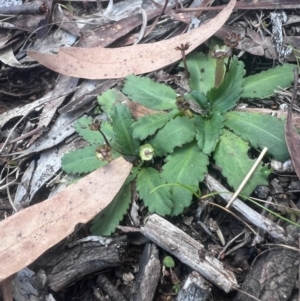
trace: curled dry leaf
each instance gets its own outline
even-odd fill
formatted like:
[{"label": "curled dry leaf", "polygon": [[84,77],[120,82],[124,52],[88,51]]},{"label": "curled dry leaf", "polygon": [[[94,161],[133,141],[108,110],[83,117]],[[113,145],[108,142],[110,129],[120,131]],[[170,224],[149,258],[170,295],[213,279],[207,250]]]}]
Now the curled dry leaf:
[{"label": "curled dry leaf", "polygon": [[113,199],[125,181],[131,169],[131,164],[120,157],[103,167],[93,172],[48,200],[27,208],[8,218],[0,223],[0,235],[1,239],[0,250],[0,281],[2,281],[31,263],[48,249],[72,233],[75,227],[79,223],[86,223],[108,205]]},{"label": "curled dry leaf", "polygon": [[294,129],[292,121],[292,107],[297,96],[298,82],[298,72],[299,72],[298,68],[294,70],[294,86],[292,98],[288,111],[286,123],[285,132],[286,141],[291,158],[292,161],[297,175],[300,180],[300,138],[296,130]]},{"label": "curled dry leaf", "polygon": [[40,53],[35,51],[28,51],[27,54],[32,58],[48,68],[62,74],[76,77],[92,79],[99,79],[120,78],[132,74],[140,74],[154,71],[169,65],[181,59],[181,52],[174,49],[182,44],[190,43],[191,45],[186,52],[186,55],[193,50],[219,30],[229,17],[236,3],[236,0],[231,0],[227,6],[213,19],[194,30],[171,39],[149,44],[143,44],[110,49],[108,48],[97,47],[89,49],[85,48],[76,48],[72,47],[66,48],[62,48],[57,55]]}]

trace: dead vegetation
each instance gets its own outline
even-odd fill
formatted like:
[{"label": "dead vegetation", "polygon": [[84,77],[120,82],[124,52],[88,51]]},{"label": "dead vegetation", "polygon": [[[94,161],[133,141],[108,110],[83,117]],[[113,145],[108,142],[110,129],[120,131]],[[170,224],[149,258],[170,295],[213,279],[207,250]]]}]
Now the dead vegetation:
[{"label": "dead vegetation", "polygon": [[[85,114],[92,117],[100,115],[97,97],[112,87],[121,91],[124,76],[142,74],[162,83],[167,83],[178,92],[187,90],[187,74],[178,67],[178,61],[194,51],[208,52],[208,42],[213,36],[230,45],[230,50],[246,64],[247,76],[287,62],[298,64],[300,5],[292,1],[200,1],[142,0],[100,1],[35,1],[23,3],[0,2],[1,21],[0,40],[0,120],[1,134],[0,263],[1,296],[5,301],[12,300],[142,300],[297,300],[299,292],[299,247],[298,243],[299,221],[299,131],[299,93],[297,89],[298,73],[295,73],[294,87],[279,87],[274,95],[261,99],[244,99],[234,110],[286,117],[286,139],[291,159],[285,162],[276,162],[264,156],[263,163],[273,168],[266,185],[257,187],[251,196],[260,201],[259,205],[240,198],[232,198],[231,188],[214,160],[210,160],[209,171],[200,187],[202,194],[181,215],[168,217],[151,214],[138,197],[136,187],[132,186],[131,202],[128,212],[115,232],[110,237],[90,236],[90,221],[113,200],[136,162],[120,157],[82,178],[66,175],[61,169],[61,159],[64,154],[88,145],[76,132],[75,123]],[[136,103],[119,99],[127,104],[134,119],[154,112]],[[258,149],[252,149],[250,156],[258,157]],[[155,161],[155,167],[158,171],[163,163]],[[164,260],[167,256],[173,257],[171,263]]]}]

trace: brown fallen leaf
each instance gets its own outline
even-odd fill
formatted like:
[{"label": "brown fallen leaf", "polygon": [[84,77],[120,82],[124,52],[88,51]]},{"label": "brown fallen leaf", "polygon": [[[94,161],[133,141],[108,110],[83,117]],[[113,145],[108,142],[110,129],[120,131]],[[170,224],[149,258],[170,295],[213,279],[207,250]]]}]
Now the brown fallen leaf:
[{"label": "brown fallen leaf", "polygon": [[60,49],[58,55],[46,54],[30,50],[26,53],[32,58],[48,68],[62,74],[76,77],[92,79],[99,79],[120,78],[132,74],[140,74],[154,71],[169,65],[181,59],[181,52],[176,50],[175,47],[187,43],[191,43],[190,47],[185,53],[189,53],[205,41],[221,28],[230,15],[236,3],[236,0],[231,0],[227,6],[213,19],[196,29],[189,32],[173,38],[149,44],[140,44],[127,47],[113,48],[113,49],[98,47],[89,49],[69,47]]},{"label": "brown fallen leaf", "polygon": [[126,100],[126,104],[129,108],[131,112],[132,117],[136,119],[138,119],[146,115],[159,113],[166,114],[166,112],[165,111],[153,110],[146,107],[136,102],[128,100],[127,102]]},{"label": "brown fallen leaf", "polygon": [[291,158],[292,161],[297,175],[300,180],[300,138],[297,132],[294,128],[292,122],[292,108],[297,95],[298,81],[298,68],[294,70],[294,86],[292,98],[291,103],[289,107],[287,117],[285,131],[285,135],[286,141]]},{"label": "brown fallen leaf", "polygon": [[131,169],[132,165],[120,157],[103,167],[93,172],[56,195],[43,202],[27,208],[8,218],[0,223],[0,235],[1,239],[0,250],[0,281],[2,281],[30,264],[48,249],[72,233],[75,227],[79,223],[86,223],[107,206],[113,199],[125,181]]}]

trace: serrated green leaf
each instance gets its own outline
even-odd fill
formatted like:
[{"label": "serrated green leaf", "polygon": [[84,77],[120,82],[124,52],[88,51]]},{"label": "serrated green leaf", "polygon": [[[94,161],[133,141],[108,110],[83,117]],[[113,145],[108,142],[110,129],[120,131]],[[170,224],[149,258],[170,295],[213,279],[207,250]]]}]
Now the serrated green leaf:
[{"label": "serrated green leaf", "polygon": [[176,112],[172,111],[171,112],[164,114],[165,113],[160,113],[148,115],[142,117],[137,121],[132,124],[133,133],[133,137],[136,138],[140,138],[138,139],[143,140],[147,137],[154,134],[157,130],[164,126],[169,120],[175,116]]},{"label": "serrated green leaf", "polygon": [[283,64],[285,65],[275,67],[265,71],[263,71],[257,74],[246,77],[245,80],[243,93],[241,95],[242,98],[263,98],[274,94],[274,90],[282,88],[286,88],[291,86],[291,84],[294,80],[294,75],[293,70],[298,66],[294,64]]},{"label": "serrated green leaf", "polygon": [[134,181],[138,174],[140,170],[139,167],[132,167],[131,171],[126,181],[126,183],[128,183]]},{"label": "serrated green leaf", "polygon": [[78,150],[70,152],[66,154],[62,157],[62,168],[65,172],[73,174],[78,174],[87,173],[95,170],[98,168],[103,166],[107,164],[108,162],[97,159],[96,155],[95,155],[98,145],[90,145]]},{"label": "serrated green leaf", "polygon": [[[75,124],[75,128],[77,133],[84,139],[91,144],[94,144],[101,145],[105,144],[105,141],[102,135],[99,131],[91,129],[91,125],[96,121],[92,117],[84,115],[80,118],[79,118]],[[106,121],[101,121],[101,127],[100,125],[101,130],[109,142],[113,145],[114,143],[114,133],[111,124]]]},{"label": "serrated green leaf", "polygon": [[109,89],[106,91],[101,95],[97,97],[97,100],[103,111],[110,117],[110,112],[113,107],[114,103],[117,101],[121,102],[124,101],[128,100],[128,98],[121,92],[117,89],[113,88],[114,89]]},{"label": "serrated green leaf", "polygon": [[[236,190],[237,190],[239,186],[255,162],[255,160],[250,159],[248,156],[249,145],[240,138],[233,133],[227,130],[224,130],[223,134],[220,138],[220,140],[214,153],[214,158],[218,166],[222,168],[222,174],[226,177],[229,184],[231,186]],[[249,196],[258,185],[268,185],[267,176],[263,169],[263,165],[260,163],[241,193],[245,196]]]},{"label": "serrated green leaf", "polygon": [[225,118],[218,112],[214,112],[210,119],[203,119],[202,116],[195,116],[195,123],[196,137],[197,143],[200,149],[205,154],[209,155],[215,148],[219,140],[219,138],[223,131]]},{"label": "serrated green leaf", "polygon": [[212,88],[207,94],[208,100],[211,105],[213,113],[217,111],[222,114],[233,108],[236,104],[240,98],[241,94],[243,90],[244,78],[243,78],[245,73],[244,66],[243,62],[239,61],[236,56],[233,56],[230,66],[229,71],[226,75],[224,80],[221,85],[217,88]]},{"label": "serrated green leaf", "polygon": [[134,121],[131,115],[131,113],[128,107],[124,105],[120,104],[116,104],[111,111],[111,115],[113,127],[115,135],[116,142],[119,148],[118,151],[125,155],[137,155],[139,150],[139,143],[138,139],[134,139],[132,136],[132,130],[131,126]]},{"label": "serrated green leaf", "polygon": [[149,142],[155,150],[155,156],[162,156],[172,152],[176,146],[180,146],[184,144],[192,141],[195,135],[194,128],[194,120],[185,116],[183,117],[178,117],[169,121],[162,129],[158,131],[157,135],[151,140]]},{"label": "serrated green leaf", "polygon": [[126,184],[122,186],[122,187],[111,203],[103,210],[96,216],[92,223],[91,230],[91,235],[110,236],[114,232],[119,223],[123,218],[127,211],[131,202],[131,184]]},{"label": "serrated green leaf", "polygon": [[102,121],[101,126],[100,125],[101,130],[105,136],[112,148],[114,148],[116,147],[115,134],[112,126],[111,123],[110,123],[106,121]]},{"label": "serrated green leaf", "polygon": [[144,203],[148,208],[150,212],[153,212],[163,216],[171,214],[173,207],[173,203],[171,199],[170,189],[171,188],[167,186],[157,189],[151,193],[152,190],[161,185],[165,183],[165,180],[163,180],[157,170],[148,166],[147,168],[142,168],[137,177],[136,186],[138,192],[141,199],[143,199]]},{"label": "serrated green leaf", "polygon": [[[216,64],[216,60],[211,57],[204,54],[200,52],[198,53],[194,52],[194,53],[187,55],[187,65],[190,76],[189,81],[191,89],[206,94],[210,89],[214,87],[215,75]],[[179,65],[183,68],[183,63]]]},{"label": "serrated green leaf", "polygon": [[186,95],[187,100],[188,99],[191,98],[195,100],[200,106],[203,110],[211,109],[210,104],[209,105],[207,97],[204,93],[194,90],[190,92],[192,93]]},{"label": "serrated green leaf", "polygon": [[225,125],[232,130],[236,134],[242,137],[245,141],[249,141],[252,146],[256,148],[260,148],[267,147],[270,154],[277,160],[282,162],[286,160],[289,156],[289,152],[286,144],[285,137],[285,121],[279,119],[268,115],[264,115],[252,113],[242,112],[237,112],[233,111],[226,114],[226,120]]},{"label": "serrated green leaf", "polygon": [[75,125],[75,129],[78,134],[84,139],[88,142],[92,144],[97,144],[101,145],[104,144],[104,139],[100,132],[98,131],[91,130],[91,126],[94,120],[92,117],[84,115],[76,121]]},{"label": "serrated green leaf", "polygon": [[[181,148],[176,148],[174,152],[166,157],[166,164],[163,165],[163,170],[161,174],[162,178],[166,180],[169,183],[178,183],[189,187],[196,192],[199,182],[203,181],[205,174],[207,173],[208,157],[201,152],[195,142],[190,143],[186,144]],[[171,215],[175,216],[182,213],[185,208],[190,205],[193,197],[193,193],[181,186],[171,186],[172,202],[173,200],[174,206]]]},{"label": "serrated green leaf", "polygon": [[158,110],[165,110],[169,109],[176,108],[176,92],[168,86],[155,82],[147,77],[141,77],[133,75],[125,77],[125,83],[123,87],[122,92],[130,97],[130,99],[143,105],[151,109]]}]

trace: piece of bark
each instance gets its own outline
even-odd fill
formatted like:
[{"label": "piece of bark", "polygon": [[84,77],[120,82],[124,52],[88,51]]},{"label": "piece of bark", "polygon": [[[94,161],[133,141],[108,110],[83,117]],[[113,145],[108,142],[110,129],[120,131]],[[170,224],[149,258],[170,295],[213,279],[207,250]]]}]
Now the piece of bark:
[{"label": "piece of bark", "polygon": [[210,286],[197,272],[193,271],[187,278],[185,281],[183,286],[179,292],[176,300],[179,301],[207,301],[209,298],[211,294],[211,290]]},{"label": "piece of bark", "polygon": [[[251,301],[255,299],[241,292],[243,291],[262,301],[277,301],[288,300],[292,294],[296,284],[299,264],[299,254],[297,251],[284,248],[275,248],[263,255],[255,262],[254,266],[247,275],[241,289],[234,298],[234,301]],[[293,236],[295,236],[298,231],[296,227],[291,226],[287,227],[294,232]]]},{"label": "piece of bark", "polygon": [[[60,109],[59,108],[59,113],[69,113],[75,110],[77,110],[89,104],[98,96],[102,94],[102,93],[116,85],[119,81],[120,80],[85,80],[81,85],[79,89],[72,98],[70,102]],[[82,92],[78,93],[77,92],[81,91]]]},{"label": "piece of bark", "polygon": [[[279,226],[274,222],[265,217],[264,217],[254,210],[248,206],[244,202],[237,198],[234,201],[231,206],[241,214],[243,215],[245,219],[246,219],[253,224],[269,233],[272,237],[277,239],[283,242],[293,242],[294,240],[290,235],[286,234],[283,228]],[[228,203],[230,201],[231,195],[227,189],[211,176],[207,175],[205,179],[205,182],[207,186],[211,191],[215,191],[220,192],[219,196]]]},{"label": "piece of bark", "polygon": [[160,276],[161,265],[158,257],[159,253],[158,248],[153,244],[148,243],[145,247],[142,255],[139,268],[139,272],[136,277],[136,280],[132,289],[132,293],[129,301],[141,301],[139,300],[148,301],[152,301],[155,293],[157,284],[159,280]]},{"label": "piece of bark", "polygon": [[109,298],[109,300],[114,301],[126,301],[125,297],[122,295],[110,281],[107,276],[103,275],[105,274],[100,274],[97,279],[97,283],[101,290],[102,290],[108,294]]},{"label": "piece of bark", "polygon": [[[107,47],[118,39],[122,37],[142,24],[143,20],[141,14],[137,14],[139,15],[130,16],[126,18],[120,20],[112,24],[100,27],[94,30],[87,35],[82,37],[77,43],[77,47],[84,47],[89,48],[101,46],[102,47]],[[160,8],[155,10],[147,11],[147,20],[149,21],[155,17],[161,12]]]},{"label": "piece of bark", "polygon": [[[48,127],[51,121],[53,122],[53,119],[59,106],[63,103],[66,97],[68,95],[75,91],[79,79],[66,76],[59,75],[56,82],[54,89],[52,92],[52,99],[45,103],[41,114],[39,118],[38,126],[42,128],[44,127]],[[27,144],[27,148],[35,141],[42,136],[43,132],[44,131],[40,131],[40,132],[33,136]],[[65,94],[66,96],[59,96]]]},{"label": "piece of bark", "polygon": [[13,297],[15,301],[43,301],[47,299],[47,291],[44,286],[45,283],[39,281],[40,278],[31,270],[27,268],[24,268],[16,274],[13,280]]},{"label": "piece of bark", "polygon": [[203,245],[195,240],[185,233],[161,217],[153,213],[147,220],[145,224],[141,229],[141,233],[171,254],[176,257],[182,262],[198,272],[205,278],[226,292],[231,291],[239,287],[236,281],[235,275],[232,272],[225,269],[222,263],[215,258],[208,255],[204,258],[199,256],[199,251],[203,250]]},{"label": "piece of bark", "polygon": [[40,0],[35,0],[35,1],[28,3],[26,3],[21,5],[17,5],[5,7],[0,7],[1,14],[5,15],[21,15],[28,14],[26,15],[35,14],[43,14],[47,11],[44,10],[43,4],[44,6],[44,1]]},{"label": "piece of bark", "polygon": [[41,259],[37,261],[36,266],[45,270],[47,277],[47,284],[52,290],[56,292],[71,283],[77,281],[86,275],[100,271],[112,267],[118,266],[122,263],[122,259],[120,256],[120,252],[127,244],[127,236],[123,236],[115,239],[103,238],[103,241],[100,236],[98,241],[92,241],[88,242],[82,241],[78,245],[66,250],[44,255]]}]

